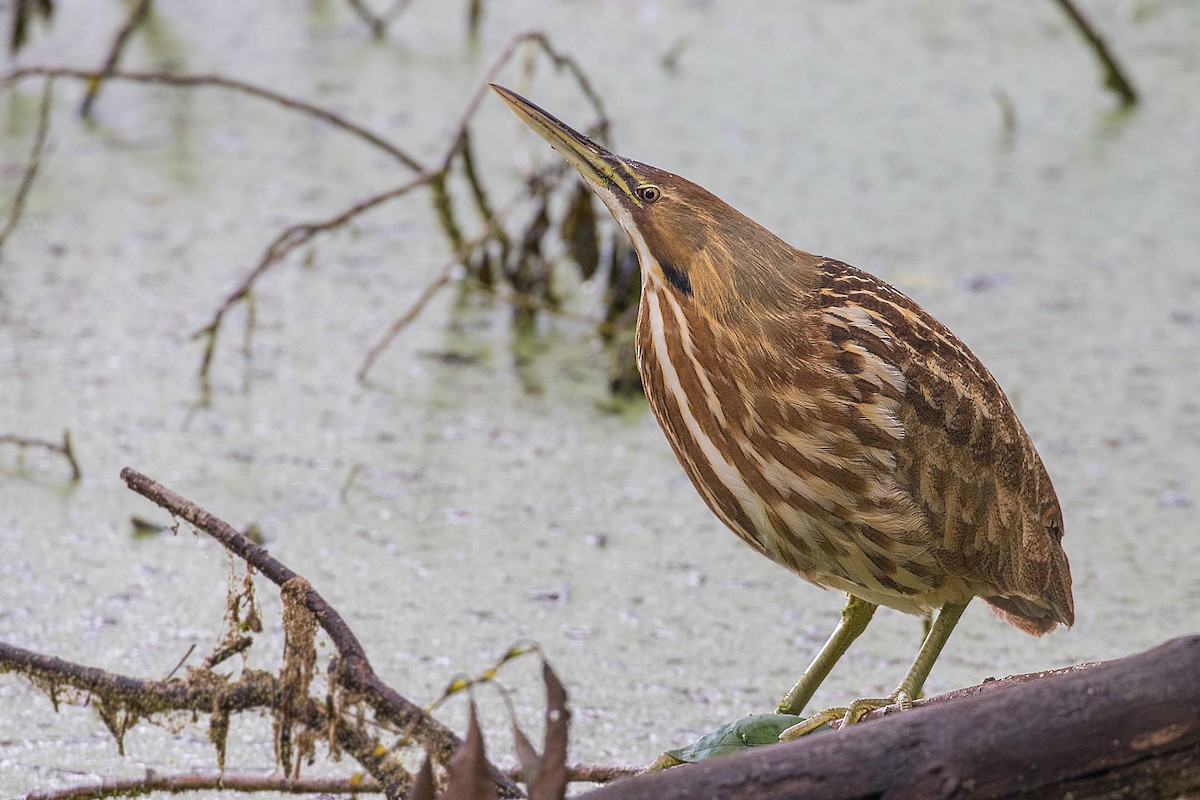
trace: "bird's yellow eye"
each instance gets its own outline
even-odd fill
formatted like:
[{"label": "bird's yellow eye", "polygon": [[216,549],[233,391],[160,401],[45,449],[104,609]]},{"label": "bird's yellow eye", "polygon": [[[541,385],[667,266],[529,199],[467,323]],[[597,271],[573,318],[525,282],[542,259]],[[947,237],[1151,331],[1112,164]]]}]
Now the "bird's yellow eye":
[{"label": "bird's yellow eye", "polygon": [[648,184],[644,184],[637,187],[636,193],[639,198],[648,203],[653,203],[659,199],[662,193],[660,188],[654,185]]}]

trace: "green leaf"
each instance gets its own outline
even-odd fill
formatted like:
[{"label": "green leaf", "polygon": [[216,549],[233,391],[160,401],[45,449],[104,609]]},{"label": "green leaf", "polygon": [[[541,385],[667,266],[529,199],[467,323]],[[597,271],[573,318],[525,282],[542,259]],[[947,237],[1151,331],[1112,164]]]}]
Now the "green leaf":
[{"label": "green leaf", "polygon": [[788,728],[802,721],[805,717],[785,714],[761,714],[748,716],[727,724],[701,737],[691,744],[679,749],[667,751],[666,755],[690,763],[730,756],[757,747],[778,743],[778,735]]}]

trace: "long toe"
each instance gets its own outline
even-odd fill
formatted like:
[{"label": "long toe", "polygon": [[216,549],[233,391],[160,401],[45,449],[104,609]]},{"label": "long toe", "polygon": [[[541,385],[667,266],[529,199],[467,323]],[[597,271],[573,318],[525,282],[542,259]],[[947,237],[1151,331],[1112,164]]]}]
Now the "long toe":
[{"label": "long toe", "polygon": [[849,710],[847,707],[833,707],[818,712],[785,730],[778,737],[781,742],[799,738],[816,730],[826,724],[843,718]]}]

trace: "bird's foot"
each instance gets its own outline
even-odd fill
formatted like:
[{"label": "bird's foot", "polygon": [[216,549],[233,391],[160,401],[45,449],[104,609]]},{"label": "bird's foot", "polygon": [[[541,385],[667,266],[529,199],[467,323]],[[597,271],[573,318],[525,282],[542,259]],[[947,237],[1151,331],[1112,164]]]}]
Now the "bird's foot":
[{"label": "bird's foot", "polygon": [[849,711],[849,707],[835,707],[822,710],[808,717],[780,733],[778,737],[780,741],[786,741],[798,738],[812,732],[826,724],[842,719]]},{"label": "bird's foot", "polygon": [[782,732],[779,736],[780,741],[792,740],[812,732],[826,724],[841,720],[839,730],[858,722],[869,713],[878,709],[895,705],[898,710],[907,710],[912,707],[913,701],[909,693],[903,689],[898,689],[886,698],[862,698],[851,702],[848,706],[827,708],[812,715]]}]

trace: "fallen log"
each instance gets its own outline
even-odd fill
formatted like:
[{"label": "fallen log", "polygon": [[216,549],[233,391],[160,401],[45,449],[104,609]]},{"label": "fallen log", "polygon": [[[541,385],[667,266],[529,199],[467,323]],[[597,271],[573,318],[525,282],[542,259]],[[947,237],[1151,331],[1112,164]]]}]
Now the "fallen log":
[{"label": "fallen log", "polygon": [[1033,798],[1177,798],[1200,793],[1200,635],[1172,640],[1144,653],[923,706],[862,723],[844,731],[814,735],[721,760],[707,761],[622,780],[583,795],[588,800],[669,800],[673,798],[848,800],[903,800]]}]

